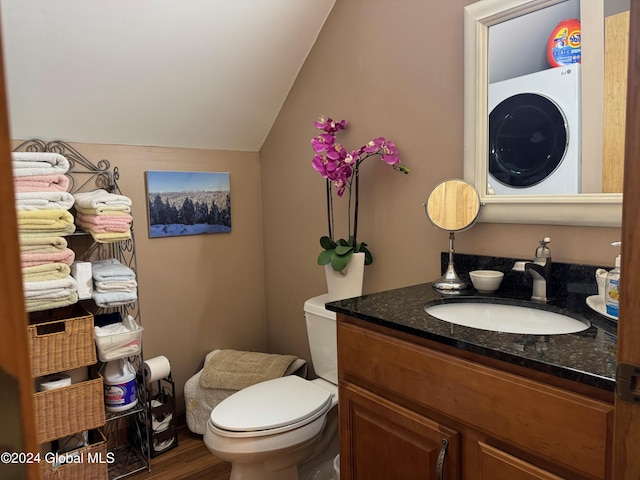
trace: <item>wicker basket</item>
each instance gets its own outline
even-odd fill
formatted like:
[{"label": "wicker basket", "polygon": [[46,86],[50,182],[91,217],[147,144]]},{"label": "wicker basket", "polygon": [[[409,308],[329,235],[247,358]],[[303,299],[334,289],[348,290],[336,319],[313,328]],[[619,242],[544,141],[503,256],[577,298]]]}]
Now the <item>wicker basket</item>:
[{"label": "wicker basket", "polygon": [[104,390],[102,378],[94,372],[94,379],[47,391],[34,393],[34,407],[36,418],[37,435],[38,443],[42,443],[68,436],[84,430],[90,430],[102,426],[106,423],[106,418],[104,406]]},{"label": "wicker basket", "polygon": [[30,339],[31,365],[31,371],[33,378],[85,366],[95,364],[96,358],[93,315],[77,304],[67,307],[30,313],[30,323],[28,327]]},{"label": "wicker basket", "polygon": [[108,471],[108,464],[112,459],[107,456],[107,443],[103,434],[98,430],[91,430],[89,433],[89,445],[72,451],[65,454],[61,454],[58,458],[69,459],[69,462],[55,466],[51,460],[55,459],[52,454],[48,454],[45,461],[40,461],[42,477],[42,480],[106,480],[109,478]]}]

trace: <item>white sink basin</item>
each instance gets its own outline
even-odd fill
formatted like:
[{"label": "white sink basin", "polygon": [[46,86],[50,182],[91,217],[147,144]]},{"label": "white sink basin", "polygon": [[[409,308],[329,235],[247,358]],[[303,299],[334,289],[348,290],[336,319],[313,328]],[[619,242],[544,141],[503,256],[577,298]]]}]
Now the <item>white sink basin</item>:
[{"label": "white sink basin", "polygon": [[477,302],[454,302],[425,306],[425,311],[434,317],[458,325],[480,329],[508,333],[545,335],[575,333],[585,330],[590,327],[590,323],[557,313],[545,310],[524,306]]}]

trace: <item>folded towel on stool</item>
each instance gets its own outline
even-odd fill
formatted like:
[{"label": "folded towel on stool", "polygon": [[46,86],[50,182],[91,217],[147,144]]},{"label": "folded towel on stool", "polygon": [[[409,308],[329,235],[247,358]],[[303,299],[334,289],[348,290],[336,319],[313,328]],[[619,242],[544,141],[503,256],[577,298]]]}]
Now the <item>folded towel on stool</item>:
[{"label": "folded towel on stool", "polygon": [[[205,433],[207,423],[212,410],[222,401],[237,391],[235,390],[204,388],[200,385],[200,378],[205,368],[201,368],[197,373],[187,380],[184,386],[184,395],[186,410],[186,419],[187,425],[190,431],[201,435]],[[303,378],[307,378],[307,365],[306,360],[299,358],[293,361],[283,376],[292,375],[297,375]],[[206,355],[204,361],[204,366],[215,356],[222,350],[213,350]]]},{"label": "folded towel on stool", "polygon": [[284,376],[288,368],[298,357],[291,355],[270,354],[257,352],[250,352],[231,350],[221,350],[206,363],[199,381],[201,387],[208,388],[238,390],[260,382]]}]

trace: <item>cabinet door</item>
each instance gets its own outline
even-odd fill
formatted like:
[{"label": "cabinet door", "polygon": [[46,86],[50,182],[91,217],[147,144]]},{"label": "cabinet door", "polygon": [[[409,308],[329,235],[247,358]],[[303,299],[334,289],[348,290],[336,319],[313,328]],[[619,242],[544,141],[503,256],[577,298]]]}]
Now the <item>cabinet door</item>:
[{"label": "cabinet door", "polygon": [[479,463],[478,476],[479,480],[562,480],[562,478],[511,455],[501,450],[480,442],[479,445]]},{"label": "cabinet door", "polygon": [[387,480],[391,479],[414,480],[459,480],[459,436],[457,432],[368,391],[351,384],[344,384],[340,386],[341,444],[341,478],[349,480]]}]

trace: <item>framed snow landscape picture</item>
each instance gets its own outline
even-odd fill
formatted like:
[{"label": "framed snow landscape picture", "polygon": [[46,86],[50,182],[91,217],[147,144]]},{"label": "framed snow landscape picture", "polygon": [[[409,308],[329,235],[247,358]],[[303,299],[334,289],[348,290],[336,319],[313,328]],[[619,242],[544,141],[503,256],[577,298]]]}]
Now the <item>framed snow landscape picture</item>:
[{"label": "framed snow landscape picture", "polygon": [[149,233],[150,238],[218,233],[227,233],[231,231],[231,213],[229,173],[211,172],[146,171],[146,179],[148,203]]}]

